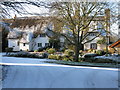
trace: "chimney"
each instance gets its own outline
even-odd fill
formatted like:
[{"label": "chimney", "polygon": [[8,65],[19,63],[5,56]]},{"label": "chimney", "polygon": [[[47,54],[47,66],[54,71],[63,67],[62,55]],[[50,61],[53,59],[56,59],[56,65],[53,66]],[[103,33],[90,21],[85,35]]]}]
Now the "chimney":
[{"label": "chimney", "polygon": [[106,9],[105,11],[105,15],[107,20],[110,20],[110,9]]},{"label": "chimney", "polygon": [[[106,9],[105,12],[105,16],[106,28],[107,31],[110,31],[110,9]],[[107,44],[111,43],[110,42],[110,34],[108,33],[106,33]]]},{"label": "chimney", "polygon": [[17,16],[15,13],[14,20],[16,20]]}]

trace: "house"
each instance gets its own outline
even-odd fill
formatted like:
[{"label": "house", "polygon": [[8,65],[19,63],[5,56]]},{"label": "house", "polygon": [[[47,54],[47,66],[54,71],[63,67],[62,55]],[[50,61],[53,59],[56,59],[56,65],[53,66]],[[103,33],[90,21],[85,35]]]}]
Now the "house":
[{"label": "house", "polygon": [[[109,32],[111,32],[107,34],[106,31],[102,30],[101,35],[90,42],[85,44],[84,45],[84,49],[93,49],[102,50],[106,48],[106,44],[108,46],[112,43],[119,38],[117,34],[111,31],[110,21],[110,17],[111,13],[110,15],[110,9],[106,9],[105,12],[105,16],[99,16],[95,17],[91,24],[90,25],[90,30],[93,26],[96,30],[93,32],[89,32],[88,39],[90,39],[96,37],[99,31],[100,31],[99,28],[103,26],[102,25],[100,22],[104,22],[106,26],[105,29],[106,30]],[[105,41],[103,42],[105,43],[101,43],[101,44],[97,42],[100,40]],[[107,21],[109,22],[106,22]],[[102,39],[103,37],[103,40]]]},{"label": "house", "polygon": [[[8,36],[8,47],[13,47],[13,51],[17,51],[24,50],[33,51],[39,49],[39,48],[51,45],[49,36],[50,38],[52,35],[53,38],[51,39],[56,39],[56,37],[53,37],[54,35],[52,32],[48,31],[47,31],[46,27],[48,27],[52,29],[50,30],[54,30],[54,28],[56,28],[57,23],[54,24],[54,21],[52,24],[52,22],[48,24],[45,23],[48,23],[50,17],[44,17],[38,16],[36,17],[29,17],[19,18],[17,17],[11,21],[12,23],[12,25],[13,31],[10,32]],[[97,33],[98,35],[99,30],[96,28],[99,28],[101,26],[99,22],[99,21],[103,21],[104,23],[105,19],[105,16],[99,16],[94,19],[89,27],[90,27],[90,29],[93,27],[97,29],[93,32],[92,32],[89,30],[90,31],[88,37],[87,35],[87,39],[90,39],[96,37]],[[89,49],[97,49],[99,50],[104,49],[106,44],[98,44],[97,41],[102,37],[98,37],[96,38],[90,42],[83,45],[83,48],[84,50]],[[60,46],[62,47],[65,45],[63,44],[67,42],[67,40],[63,37],[59,37],[60,42],[59,43]],[[110,35],[108,35],[107,42],[108,40],[108,44],[111,42]],[[110,14],[109,8],[107,11],[104,11],[109,13],[105,13],[105,15]],[[54,43],[54,45],[52,43],[52,47],[55,45],[59,45],[56,43]],[[110,26],[108,24],[108,31],[110,30]],[[45,24],[38,23],[41,21],[45,22],[43,23]],[[63,26],[65,25],[61,26],[61,27],[65,27]],[[59,29],[64,29],[62,28],[61,28]],[[65,33],[67,33],[66,30]],[[109,17],[109,19],[108,22],[110,19]],[[37,20],[37,24],[36,22]],[[103,34],[105,34],[104,32]],[[35,31],[37,32],[34,32]]]},{"label": "house", "polygon": [[[16,30],[19,28],[14,28],[13,30],[9,32],[8,37],[8,47],[13,48],[13,51],[21,51],[19,50],[32,51],[37,50],[42,47],[45,47],[51,45],[49,41],[50,41],[50,37],[49,39],[50,36],[55,36],[50,32],[44,32],[37,34],[37,37],[35,33],[34,35],[34,32],[31,32],[33,31],[28,29],[28,28],[26,29],[25,27],[25,30]],[[84,49],[99,49],[101,48],[97,45],[97,41],[99,38],[99,37],[94,40],[84,45]],[[66,41],[64,37],[58,37],[60,38],[60,42],[59,44],[61,47],[61,49],[64,45],[64,44]],[[91,38],[95,36],[96,36],[97,32],[90,32],[89,38]],[[55,46],[53,45],[57,45],[57,43],[53,44],[52,45],[53,48]],[[54,40],[56,37],[53,37]]]},{"label": "house", "polygon": [[[18,51],[22,50],[31,51],[37,50],[42,47],[50,46],[50,38],[48,37],[55,35],[48,31],[46,32],[37,33],[37,36],[35,32],[35,35],[34,32],[27,27],[27,30],[25,27],[25,30],[21,30],[20,32],[19,28],[15,28],[9,32],[8,37],[8,47],[13,48],[13,51]],[[98,44],[97,41],[102,37],[97,37],[97,38],[90,42],[85,44],[84,46],[84,50],[89,49],[96,49],[100,50],[105,48],[105,44]],[[89,39],[95,37],[98,33],[97,31],[93,32],[89,32],[88,40]],[[61,49],[64,45],[64,44],[66,41],[64,37],[59,37],[60,39],[60,43],[59,43],[61,47]],[[46,31],[45,29],[46,29],[45,27],[44,30],[42,31]],[[53,39],[55,39],[54,36]],[[53,44],[52,48],[54,46]]]},{"label": "house", "polygon": [[34,37],[33,33],[29,32],[22,32],[14,31],[10,31],[10,33],[8,35],[8,47],[13,48],[13,51],[18,51],[22,50],[29,51],[37,50],[42,47],[48,46],[49,44],[49,40],[45,33],[42,33],[38,35],[38,36],[34,38]]}]

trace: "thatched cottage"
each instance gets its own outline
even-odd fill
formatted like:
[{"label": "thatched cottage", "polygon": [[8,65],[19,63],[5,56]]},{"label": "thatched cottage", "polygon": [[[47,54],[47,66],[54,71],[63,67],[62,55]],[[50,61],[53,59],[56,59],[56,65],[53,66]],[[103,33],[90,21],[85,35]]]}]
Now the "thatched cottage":
[{"label": "thatched cottage", "polygon": [[[9,20],[5,20],[9,23],[11,23],[11,27],[12,29],[8,35],[8,47],[12,47],[14,52],[15,51],[26,50],[31,51],[39,49],[39,48],[49,46],[51,44],[50,40],[53,39],[59,38],[59,43],[53,43],[55,44],[51,46],[59,45],[62,48],[67,41],[66,40],[64,37],[54,37],[55,35],[51,32],[47,30],[48,26],[51,30],[56,28],[63,29],[56,26],[58,24],[51,23],[51,22],[48,24],[50,17],[42,17],[38,16],[36,17],[26,17],[20,18],[14,17],[16,18]],[[83,48],[84,50],[87,49],[104,49],[106,44],[104,43],[98,43],[98,40],[101,40],[101,37],[98,37],[88,43],[84,44]],[[92,28],[92,26],[97,29],[99,26],[100,28],[99,20],[104,21],[104,16],[101,16],[97,17],[92,21],[91,26]],[[94,32],[89,32],[89,35],[87,39],[93,38],[94,37],[98,34],[99,30],[95,30]],[[116,38],[117,41],[117,37],[114,33],[113,36],[115,37],[111,38],[110,34],[108,37],[107,43],[109,44],[113,42]],[[109,31],[110,30],[110,26],[108,26]],[[103,42],[104,40],[106,38],[103,38]],[[102,33],[105,34],[105,33],[106,32]],[[63,27],[65,26],[60,26]],[[64,32],[67,33],[69,32]]]}]

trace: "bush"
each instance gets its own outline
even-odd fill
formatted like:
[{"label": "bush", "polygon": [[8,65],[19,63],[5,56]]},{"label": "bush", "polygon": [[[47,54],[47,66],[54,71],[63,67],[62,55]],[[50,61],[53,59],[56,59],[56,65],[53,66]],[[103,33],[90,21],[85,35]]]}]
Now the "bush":
[{"label": "bush", "polygon": [[105,55],[105,52],[103,50],[99,50],[95,52],[97,53],[95,54],[101,55]]},{"label": "bush", "polygon": [[98,58],[96,58],[94,62],[97,63],[116,63],[116,62],[110,59]]},{"label": "bush", "polygon": [[88,53],[82,56],[85,58],[92,58],[98,55],[93,53],[92,53]]},{"label": "bush", "polygon": [[62,60],[63,58],[63,57],[59,55],[55,55],[57,56],[57,60]]},{"label": "bush", "polygon": [[46,48],[46,52],[47,51],[51,48]]},{"label": "bush", "polygon": [[69,49],[67,49],[67,51],[66,49],[64,53],[69,56],[73,56],[74,55],[74,51]]},{"label": "bush", "polygon": [[87,52],[89,53],[93,52],[93,49],[88,49]]},{"label": "bush", "polygon": [[83,56],[84,54],[84,53],[81,49],[79,52],[80,56]]},{"label": "bush", "polygon": [[10,56],[15,57],[22,57],[35,58],[45,58],[42,56],[40,56],[36,54],[32,54],[28,52],[27,52],[22,51],[18,52],[14,54],[8,55],[8,56],[12,57]]},{"label": "bush", "polygon": [[48,53],[44,53],[41,55],[45,58],[48,58]]},{"label": "bush", "polygon": [[96,53],[96,50],[93,50],[92,53]]},{"label": "bush", "polygon": [[34,52],[38,52],[38,50],[34,50]]},{"label": "bush", "polygon": [[55,55],[50,55],[49,54],[48,59],[60,60],[69,61],[73,61],[74,57],[73,56],[63,55],[65,56]]},{"label": "bush", "polygon": [[69,61],[69,58],[64,57],[63,60],[65,61]]},{"label": "bush", "polygon": [[57,60],[57,55],[50,55],[49,54],[48,59],[53,59]]},{"label": "bush", "polygon": [[106,53],[111,54],[111,52],[108,48],[108,52],[106,52],[106,48],[105,48],[102,50]]},{"label": "bush", "polygon": [[12,52],[13,50],[13,48],[5,48],[5,51],[8,52]]},{"label": "bush", "polygon": [[109,48],[109,53],[115,53],[115,49],[113,48]]},{"label": "bush", "polygon": [[38,49],[38,52],[40,52],[44,50],[44,48],[42,47]]},{"label": "bush", "polygon": [[61,53],[62,52],[65,52],[66,48],[60,48]]},{"label": "bush", "polygon": [[73,61],[75,59],[73,58],[75,57],[71,56],[65,54],[62,59],[66,61]]},{"label": "bush", "polygon": [[49,55],[50,54],[54,54],[55,53],[55,49],[51,48],[48,50]]},{"label": "bush", "polygon": [[10,56],[17,57],[29,57],[33,56],[29,53],[25,52],[19,52],[15,54],[11,54]]},{"label": "bush", "polygon": [[94,62],[95,60],[95,59],[91,57],[89,58],[83,58],[83,61],[88,62]]},{"label": "bush", "polygon": [[6,55],[10,55],[10,52],[14,51],[13,50],[13,48],[5,48],[6,54]]}]

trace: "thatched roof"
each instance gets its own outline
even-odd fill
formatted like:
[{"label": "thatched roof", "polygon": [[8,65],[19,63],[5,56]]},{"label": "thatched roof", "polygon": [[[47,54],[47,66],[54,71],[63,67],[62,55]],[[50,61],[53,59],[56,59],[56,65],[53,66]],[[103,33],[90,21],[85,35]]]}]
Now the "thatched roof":
[{"label": "thatched roof", "polygon": [[16,39],[20,38],[22,33],[14,30],[10,31],[7,38],[10,39]]},{"label": "thatched roof", "polygon": [[10,26],[9,23],[1,22],[0,23],[0,29],[1,27],[0,31],[4,30],[3,29],[3,28],[7,31],[11,31],[12,29],[8,26]]},{"label": "thatched roof", "polygon": [[20,41],[22,43],[29,43],[29,40],[27,39],[28,35],[28,33],[23,33],[21,38]]},{"label": "thatched roof", "polygon": [[24,43],[28,43],[32,40],[33,36],[33,34],[29,32],[20,32],[13,30],[14,31],[10,31],[10,33],[8,35],[8,39],[19,39],[19,42]]},{"label": "thatched roof", "polygon": [[13,28],[25,28],[26,26],[30,27],[35,26],[42,23],[47,23],[48,21],[51,17],[35,16],[31,16],[33,17],[17,17],[13,19],[3,19],[4,22],[11,23],[10,27]]}]

